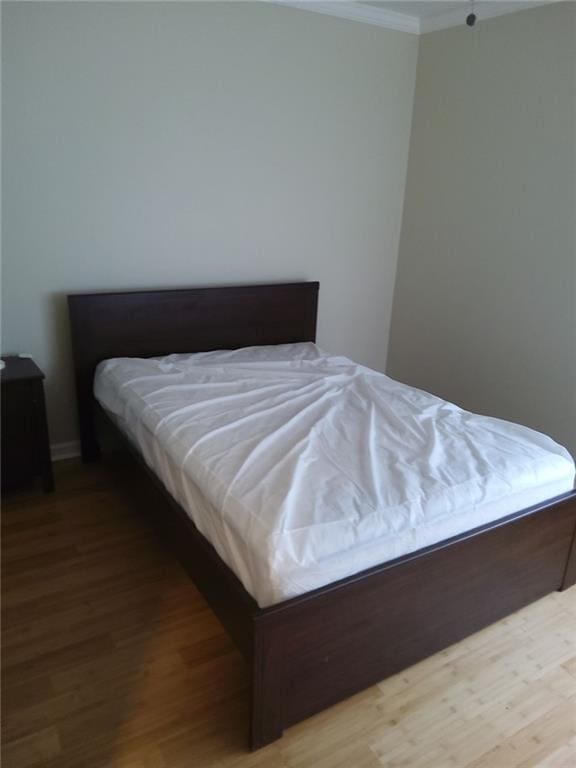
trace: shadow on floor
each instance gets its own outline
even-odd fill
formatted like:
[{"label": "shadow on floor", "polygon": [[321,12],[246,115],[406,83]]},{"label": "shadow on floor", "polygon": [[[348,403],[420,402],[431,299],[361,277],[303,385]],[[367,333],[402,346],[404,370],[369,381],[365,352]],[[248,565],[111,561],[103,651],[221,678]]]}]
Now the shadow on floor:
[{"label": "shadow on floor", "polygon": [[114,472],[103,465],[82,466],[77,460],[58,463],[55,494],[25,494],[9,497],[4,505],[3,526],[3,713],[4,765],[11,767],[77,768],[171,768],[215,765],[246,752],[248,715],[247,675],[243,661],[200,595],[145,519],[139,513],[134,498]]}]

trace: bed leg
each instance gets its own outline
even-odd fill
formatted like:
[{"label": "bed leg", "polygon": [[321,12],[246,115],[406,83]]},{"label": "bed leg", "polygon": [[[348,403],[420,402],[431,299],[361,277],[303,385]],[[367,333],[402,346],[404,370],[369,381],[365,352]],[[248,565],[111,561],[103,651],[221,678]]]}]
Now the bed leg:
[{"label": "bed leg", "polygon": [[279,633],[271,626],[264,624],[256,624],[255,629],[254,652],[253,659],[250,728],[250,749],[256,750],[279,739],[283,733],[283,712],[284,696],[283,675],[285,671],[283,667],[283,649]]},{"label": "bed leg", "polygon": [[565,570],[562,582],[559,591],[563,591],[576,584],[576,530],[575,530],[568,556]]}]

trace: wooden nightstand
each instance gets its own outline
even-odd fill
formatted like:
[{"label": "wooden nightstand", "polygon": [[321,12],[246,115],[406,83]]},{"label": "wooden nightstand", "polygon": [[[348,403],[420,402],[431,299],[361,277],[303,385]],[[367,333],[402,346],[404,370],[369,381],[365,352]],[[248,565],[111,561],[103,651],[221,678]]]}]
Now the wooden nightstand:
[{"label": "wooden nightstand", "polygon": [[0,371],[1,393],[1,481],[2,491],[10,490],[31,484],[40,477],[44,492],[51,492],[54,488],[43,386],[44,374],[30,358],[4,357],[5,368]]}]

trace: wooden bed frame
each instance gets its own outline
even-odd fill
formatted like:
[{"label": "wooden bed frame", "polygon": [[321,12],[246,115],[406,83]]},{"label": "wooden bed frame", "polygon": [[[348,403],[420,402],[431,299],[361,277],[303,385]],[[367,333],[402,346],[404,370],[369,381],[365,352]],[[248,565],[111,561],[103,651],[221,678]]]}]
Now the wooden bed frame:
[{"label": "wooden bed frame", "polygon": [[315,340],[318,282],[292,284],[72,295],[69,302],[83,460],[96,460],[109,444],[121,447],[126,475],[135,474],[141,507],[148,510],[168,537],[189,574],[248,661],[251,677],[250,747],[256,749],[281,737],[283,729],[409,666],[555,590],[576,584],[576,492],[571,492],[450,539],[266,609],[260,608],[121,432],[98,405],[92,394],[95,366],[105,358],[127,356],[138,357]]}]

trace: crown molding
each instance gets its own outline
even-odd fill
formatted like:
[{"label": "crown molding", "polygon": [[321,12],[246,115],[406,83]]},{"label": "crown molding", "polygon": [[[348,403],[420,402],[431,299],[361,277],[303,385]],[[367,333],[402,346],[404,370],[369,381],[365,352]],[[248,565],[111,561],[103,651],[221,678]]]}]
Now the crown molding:
[{"label": "crown molding", "polygon": [[[481,10],[478,14],[478,24],[487,19],[510,14],[515,12],[550,4],[559,0],[526,0],[522,2],[509,3],[505,1],[494,0],[488,5],[483,5]],[[470,10],[463,5],[463,9],[458,9],[440,14],[430,17],[426,17],[420,20],[419,28],[419,33],[422,34],[465,25],[465,16]]]},{"label": "crown molding", "polygon": [[[306,2],[295,0],[263,0],[275,4],[350,20],[384,28],[418,35],[464,25],[468,6],[463,2],[461,9],[445,12],[432,17],[420,18],[360,2],[351,2],[344,0],[325,2],[321,0],[310,0]],[[512,3],[505,0],[494,0],[488,5],[484,4],[478,18],[479,23],[486,19],[508,14],[527,9],[559,2],[559,0],[526,0]],[[403,2],[399,1],[397,6],[401,7]]]},{"label": "crown molding", "polygon": [[320,0],[312,0],[308,2],[299,2],[295,0],[268,0],[274,4],[346,19],[393,30],[407,32],[413,34],[420,34],[420,24],[418,18],[380,8],[359,2],[345,2],[341,0],[334,2],[324,2]]}]

